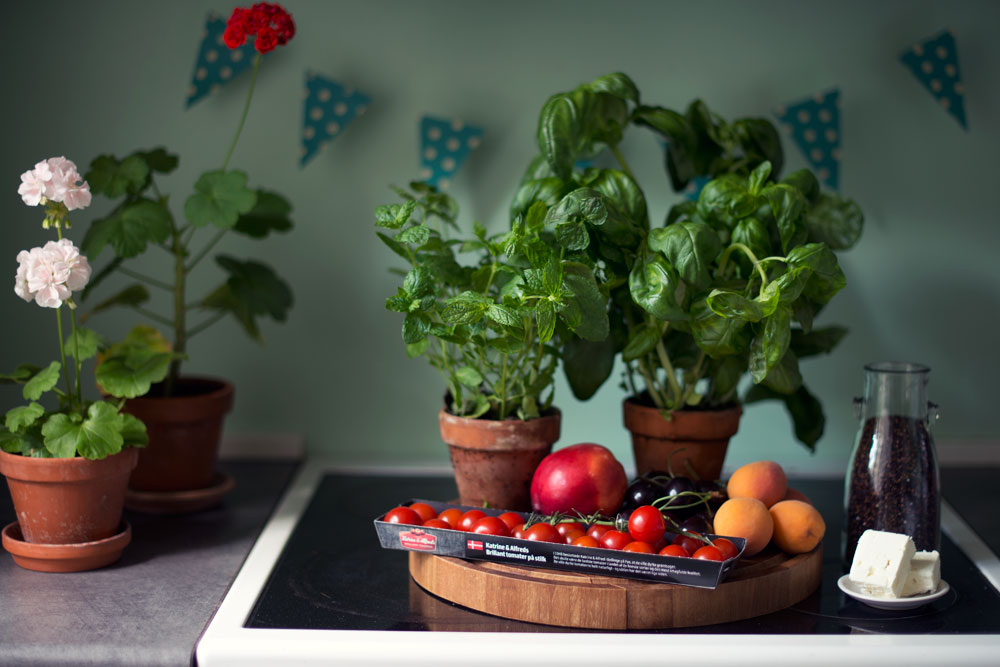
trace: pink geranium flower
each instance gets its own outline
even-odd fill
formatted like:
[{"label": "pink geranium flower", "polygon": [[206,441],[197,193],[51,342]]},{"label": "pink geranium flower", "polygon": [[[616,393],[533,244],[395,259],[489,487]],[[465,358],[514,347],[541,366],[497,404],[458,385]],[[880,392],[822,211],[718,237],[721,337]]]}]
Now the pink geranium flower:
[{"label": "pink geranium flower", "polygon": [[29,251],[22,251],[16,256],[19,264],[16,276],[14,292],[27,302],[35,301],[40,307],[57,308],[71,297],[72,293],[84,289],[91,275],[91,268],[86,257],[82,255],[70,240],[65,238],[58,241],[49,241],[45,246],[33,248]]},{"label": "pink geranium flower", "polygon": [[87,207],[91,202],[91,195],[88,183],[81,178],[75,163],[61,156],[37,163],[33,169],[21,175],[21,184],[18,191],[26,205],[34,206],[51,201],[64,204],[67,210],[77,210]]}]

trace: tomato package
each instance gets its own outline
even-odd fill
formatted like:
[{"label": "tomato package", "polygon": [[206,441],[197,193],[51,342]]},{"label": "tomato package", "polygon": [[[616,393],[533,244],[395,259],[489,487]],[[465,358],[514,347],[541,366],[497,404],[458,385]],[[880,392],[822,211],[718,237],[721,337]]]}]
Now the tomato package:
[{"label": "tomato package", "polygon": [[[373,521],[382,548],[424,552],[429,554],[653,581],[713,589],[732,571],[746,544],[743,538],[712,535],[697,535],[694,542],[714,557],[693,556],[692,543],[686,548],[676,548],[685,536],[663,531],[655,520],[640,522],[630,528],[635,534],[630,537],[629,526],[622,525],[620,530],[598,523],[591,525],[567,518],[551,521],[531,515],[499,509],[466,506],[421,499],[410,499],[387,511]],[[635,536],[651,539],[650,543],[638,540]],[[722,543],[722,550],[710,545]]]}]

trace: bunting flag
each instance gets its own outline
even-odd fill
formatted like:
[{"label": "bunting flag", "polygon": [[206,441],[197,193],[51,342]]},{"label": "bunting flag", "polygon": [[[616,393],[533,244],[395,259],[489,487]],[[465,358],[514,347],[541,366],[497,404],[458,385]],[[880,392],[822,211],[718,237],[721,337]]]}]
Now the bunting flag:
[{"label": "bunting flag", "polygon": [[241,47],[231,50],[225,45],[223,38],[227,23],[219,14],[212,13],[207,18],[186,101],[186,107],[189,108],[196,102],[230,81],[243,71],[251,67],[255,56],[254,40],[249,40]]},{"label": "bunting flag", "polygon": [[689,200],[696,201],[700,198],[700,193],[703,188],[711,179],[709,176],[699,176],[691,179],[683,191],[684,196]]},{"label": "bunting flag", "polygon": [[314,155],[342,132],[355,118],[364,113],[371,100],[369,96],[312,72],[306,72],[306,93],[303,108],[303,124],[300,166],[304,166]]},{"label": "bunting flag", "polygon": [[776,109],[775,114],[783,126],[789,133],[814,169],[820,182],[835,190],[839,188],[840,134],[840,89],[833,89],[825,93],[818,94],[793,104]]},{"label": "bunting flag", "polygon": [[937,35],[914,45],[900,55],[900,59],[935,98],[940,105],[948,112],[967,130],[967,125],[964,104],[964,92],[958,64],[957,47],[954,33],[949,30],[945,30]]},{"label": "bunting flag", "polygon": [[460,121],[446,120],[425,115],[420,122],[421,153],[420,157],[422,168],[420,174],[421,179],[440,189],[448,187],[455,173],[468,156],[469,152],[480,145],[483,134],[482,128],[463,125]]}]

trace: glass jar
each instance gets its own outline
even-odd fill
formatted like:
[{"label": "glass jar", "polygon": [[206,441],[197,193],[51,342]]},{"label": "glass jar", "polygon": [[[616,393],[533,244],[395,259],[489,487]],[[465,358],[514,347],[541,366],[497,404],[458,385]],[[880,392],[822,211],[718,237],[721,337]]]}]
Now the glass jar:
[{"label": "glass jar", "polygon": [[850,566],[859,537],[867,528],[905,534],[913,538],[917,550],[937,550],[940,546],[940,481],[935,446],[929,427],[931,419],[938,419],[937,406],[927,401],[926,392],[930,368],[924,365],[906,362],[878,362],[864,366],[864,396],[854,401],[860,424],[845,480],[845,516],[843,540],[844,563]]}]

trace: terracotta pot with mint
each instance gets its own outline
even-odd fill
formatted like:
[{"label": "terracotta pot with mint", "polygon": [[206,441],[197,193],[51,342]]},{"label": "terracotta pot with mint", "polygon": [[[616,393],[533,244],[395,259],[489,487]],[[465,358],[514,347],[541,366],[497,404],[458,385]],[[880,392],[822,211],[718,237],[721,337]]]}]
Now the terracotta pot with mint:
[{"label": "terracotta pot with mint", "polygon": [[[710,481],[718,478],[729,439],[736,433],[743,405],[765,399],[782,400],[793,420],[795,437],[812,450],[824,429],[821,404],[804,386],[799,360],[831,351],[847,331],[839,326],[820,326],[821,310],[846,283],[835,253],[852,247],[860,237],[864,220],[856,203],[821,188],[815,175],[805,168],[778,180],[784,158],[778,133],[766,119],[746,118],[727,123],[698,100],[681,113],[643,101],[633,80],[616,72],[550,98],[541,109],[538,127],[539,154],[530,164],[514,198],[511,217],[525,215],[540,202],[546,206],[545,224],[574,260],[593,269],[598,285],[611,295],[610,337],[597,342],[566,332],[561,344],[565,373],[576,397],[586,400],[607,380],[619,353],[625,365],[624,384],[630,395],[624,404],[624,422],[632,433],[638,473],[670,471]],[[667,174],[674,191],[685,191],[697,181],[706,182],[695,199],[683,200],[666,211],[662,225],[651,225],[645,195],[619,146],[627,131],[646,128],[652,140],[668,142],[664,155]],[[740,381],[749,375],[749,389],[741,394]]]},{"label": "terracotta pot with mint", "polygon": [[[144,420],[151,438],[131,479],[127,507],[142,511],[168,513],[194,511],[216,505],[233,485],[231,478],[216,471],[216,459],[225,416],[233,406],[234,388],[228,380],[181,373],[191,354],[192,339],[222,318],[232,316],[253,340],[263,341],[258,320],[262,317],[284,322],[293,301],[290,288],[267,264],[222,253],[214,255],[215,265],[225,276],[217,287],[199,295],[189,294],[191,277],[225,236],[235,233],[257,240],[291,229],[290,204],[281,195],[248,185],[247,173],[229,167],[248,112],[263,56],[295,35],[291,16],[278,5],[260,2],[251,9],[235,8],[226,28],[225,41],[230,50],[241,47],[249,36],[254,39],[257,52],[248,81],[245,106],[220,168],[201,173],[177,218],[157,180],[177,168],[178,157],[161,148],[133,153],[123,158],[103,154],[92,161],[86,177],[95,194],[106,196],[114,205],[109,214],[91,224],[82,246],[93,259],[108,247],[114,255],[97,273],[83,296],[92,304],[86,318],[117,305],[131,308],[153,324],[170,331],[169,339],[152,326],[140,325],[100,363],[98,378],[104,391],[123,393],[131,398],[123,410]],[[100,376],[101,368],[125,365],[147,373],[154,386],[145,397],[129,394],[130,388],[106,382]],[[149,276],[143,256],[150,248],[168,253],[172,269],[167,276]],[[91,293],[110,276],[121,276],[136,282],[102,297]],[[131,346],[156,350],[156,357],[144,358],[131,352]]]},{"label": "terracotta pot with mint", "polygon": [[[6,479],[17,519],[2,529],[2,544],[20,566],[37,571],[66,572],[93,569],[116,561],[131,538],[131,528],[121,518],[128,477],[136,464],[138,448],[148,443],[144,424],[122,410],[124,395],[112,389],[103,400],[86,399],[84,389],[92,387],[92,381],[83,382],[83,363],[97,356],[106,345],[96,332],[79,326],[75,297],[90,282],[92,271],[87,258],[63,232],[69,229],[69,212],[86,208],[92,200],[88,184],[82,180],[74,163],[62,156],[41,161],[21,176],[20,196],[28,206],[45,206],[42,226],[56,237],[43,246],[19,252],[14,291],[19,297],[55,314],[55,323],[45,317],[45,340],[58,341],[58,359],[45,366],[26,364],[0,376],[0,383],[21,385],[23,404],[7,409],[0,430],[0,472]],[[127,366],[104,368],[109,384],[132,386],[138,394],[150,384]],[[25,323],[35,314],[26,313]]]},{"label": "terracotta pot with mint", "polygon": [[[569,334],[597,342],[608,336],[607,296],[599,287],[590,268],[560,250],[544,233],[544,205],[515,220],[510,230],[491,235],[477,222],[470,236],[461,236],[454,200],[424,183],[411,183],[411,191],[398,190],[404,203],[381,206],[376,210],[376,225],[388,230],[377,235],[408,266],[397,292],[386,300],[386,308],[403,315],[402,337],[408,356],[425,358],[441,375],[447,390],[444,407],[438,415],[441,438],[448,444],[460,500],[464,504],[530,511],[530,481],[537,465],[560,436],[561,414],[553,405],[554,377],[560,356],[557,340]],[[458,262],[458,251],[472,261]]]}]

